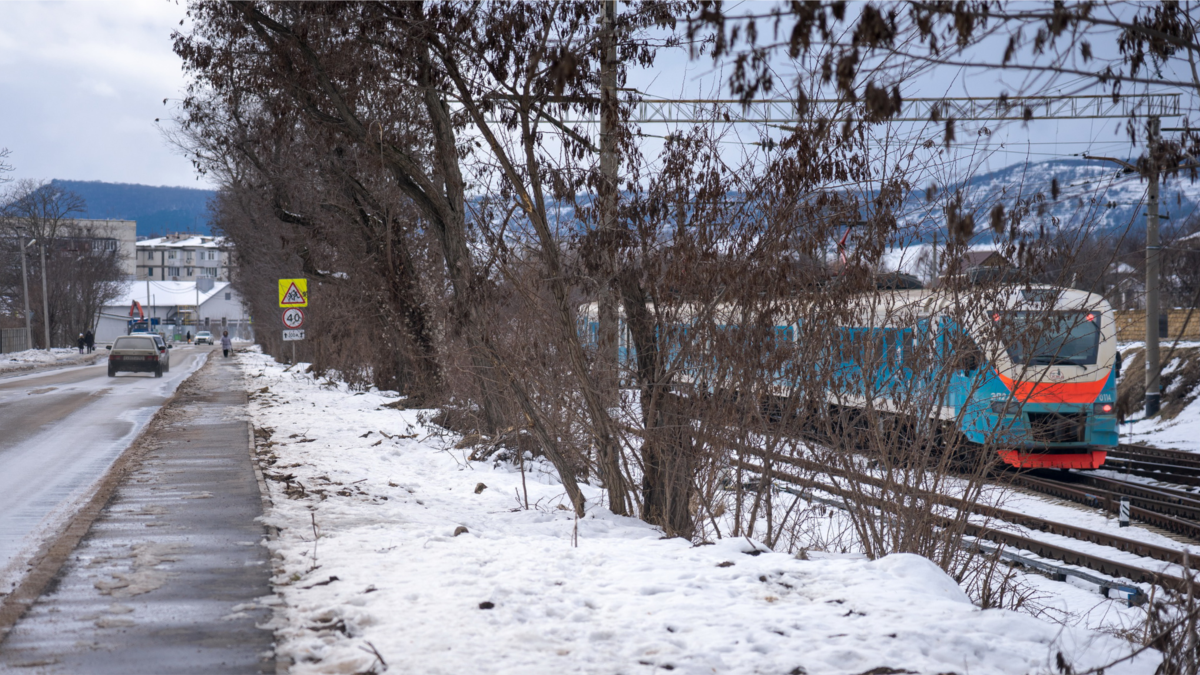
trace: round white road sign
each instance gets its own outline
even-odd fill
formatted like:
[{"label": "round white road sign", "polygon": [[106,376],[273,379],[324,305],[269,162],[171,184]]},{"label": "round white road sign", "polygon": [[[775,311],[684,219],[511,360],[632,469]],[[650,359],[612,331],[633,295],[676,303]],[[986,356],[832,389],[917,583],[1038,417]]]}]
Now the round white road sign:
[{"label": "round white road sign", "polygon": [[294,329],[300,328],[304,322],[304,314],[302,310],[297,308],[289,308],[284,311],[282,317],[283,323],[287,328]]}]

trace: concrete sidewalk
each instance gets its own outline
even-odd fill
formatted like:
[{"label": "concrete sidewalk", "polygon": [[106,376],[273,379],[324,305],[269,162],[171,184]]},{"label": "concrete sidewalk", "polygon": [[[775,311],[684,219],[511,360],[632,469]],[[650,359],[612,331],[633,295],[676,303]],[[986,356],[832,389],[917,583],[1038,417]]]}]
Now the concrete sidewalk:
[{"label": "concrete sidewalk", "polygon": [[177,397],[143,439],[143,455],[123,480],[50,586],[0,643],[0,672],[72,674],[275,673],[273,633],[262,626],[272,618],[269,554],[261,544],[266,531],[255,519],[262,514],[262,497],[249,454],[250,434],[245,410],[246,398],[235,363],[216,356],[181,388]]}]

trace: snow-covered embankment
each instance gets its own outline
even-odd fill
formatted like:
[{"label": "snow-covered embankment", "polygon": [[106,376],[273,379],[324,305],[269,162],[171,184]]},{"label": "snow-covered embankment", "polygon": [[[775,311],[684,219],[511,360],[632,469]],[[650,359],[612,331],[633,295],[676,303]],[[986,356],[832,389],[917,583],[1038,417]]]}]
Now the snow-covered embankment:
[{"label": "snow-covered embankment", "polygon": [[[920,556],[894,555],[875,561],[833,557],[802,561],[742,538],[698,546],[680,539],[660,539],[662,533],[634,519],[614,516],[601,505],[601,490],[584,485],[591,506],[578,522],[548,468],[531,461],[524,482],[531,508],[525,511],[521,472],[509,464],[477,463],[420,423],[418,412],[381,408],[394,394],[351,392],[344,385],[320,381],[252,352],[239,355],[252,393],[251,417],[260,434],[259,450],[274,505],[265,517],[280,533],[269,543],[277,557],[276,587],[284,603],[277,620],[281,654],[294,658],[293,673],[391,672],[406,673],[651,673],[661,669],[684,673],[858,674],[884,667],[890,672],[1023,673],[1052,672],[1060,650],[1077,670],[1103,664],[1130,651],[1127,642],[1081,629],[1067,629],[1013,612],[975,608],[952,580]],[[1149,655],[1109,669],[1108,673],[1153,673],[1155,664]]]}]

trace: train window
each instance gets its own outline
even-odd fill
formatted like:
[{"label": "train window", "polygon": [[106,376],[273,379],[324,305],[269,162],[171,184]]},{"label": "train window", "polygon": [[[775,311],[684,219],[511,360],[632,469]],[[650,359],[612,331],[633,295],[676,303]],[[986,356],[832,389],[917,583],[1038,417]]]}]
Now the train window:
[{"label": "train window", "polygon": [[1094,311],[1058,311],[1040,312],[1018,311],[991,312],[991,317],[999,331],[999,337],[1014,363],[1037,366],[1054,365],[1092,365],[1096,363],[1100,336],[1099,313]]},{"label": "train window", "polygon": [[1058,300],[1063,290],[1056,288],[1050,289],[1026,289],[1022,291],[1022,298],[1028,302],[1048,307],[1052,307]]},{"label": "train window", "polygon": [[901,331],[901,340],[902,362],[905,367],[912,368],[917,360],[917,340],[915,332],[911,331]]}]

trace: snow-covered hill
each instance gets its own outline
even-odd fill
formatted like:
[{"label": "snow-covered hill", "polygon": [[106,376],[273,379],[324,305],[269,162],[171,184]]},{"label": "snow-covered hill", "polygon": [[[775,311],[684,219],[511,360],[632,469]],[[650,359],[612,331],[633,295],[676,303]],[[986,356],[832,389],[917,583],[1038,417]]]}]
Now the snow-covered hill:
[{"label": "snow-covered hill", "polygon": [[[1091,231],[1114,233],[1128,231],[1132,234],[1143,232],[1145,224],[1147,181],[1138,175],[1125,173],[1114,163],[1097,160],[1074,159],[1020,163],[992,172],[965,177],[959,184],[941,187],[941,195],[962,188],[964,196],[964,207],[975,214],[977,241],[990,241],[989,214],[995,204],[1002,203],[1007,214],[1022,206],[1026,207],[1021,226],[1025,231],[1087,228]],[[1185,177],[1169,177],[1160,188],[1160,213],[1169,219],[1163,221],[1163,228],[1180,225],[1195,214],[1200,202],[1200,182],[1193,183]],[[931,239],[935,229],[945,234],[942,200],[928,201],[926,190],[920,190],[912,195],[906,206],[903,222],[912,228],[908,235],[922,241]],[[1055,180],[1058,188],[1057,200],[1054,195]]]}]

